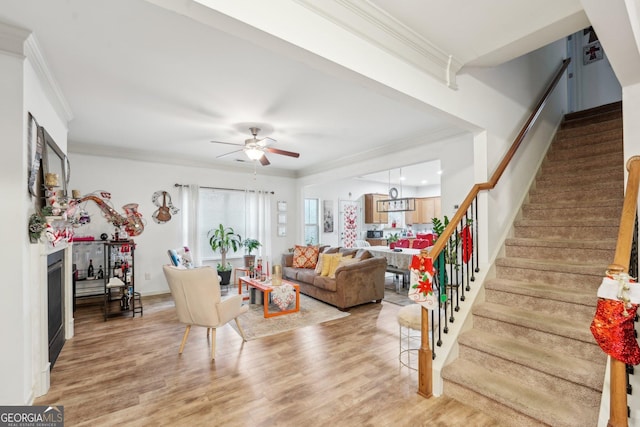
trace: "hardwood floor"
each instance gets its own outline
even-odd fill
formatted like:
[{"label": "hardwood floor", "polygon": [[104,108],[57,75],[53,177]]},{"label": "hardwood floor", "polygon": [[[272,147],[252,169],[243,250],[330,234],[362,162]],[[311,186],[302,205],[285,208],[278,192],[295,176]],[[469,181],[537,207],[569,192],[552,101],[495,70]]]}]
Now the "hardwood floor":
[{"label": "hardwood floor", "polygon": [[35,405],[64,405],[66,426],[329,426],[494,426],[499,425],[487,415],[446,397],[425,399],[417,394],[417,373],[400,367],[398,360],[398,328],[395,315],[400,307],[389,303],[369,304],[351,309],[351,315],[341,319],[243,343],[239,335],[227,324],[217,331],[216,361],[209,360],[209,343],[204,328],[193,327],[183,355],[177,355],[184,328],[177,320],[169,294],[143,298],[144,316],[113,318],[104,323],[99,306],[79,305],[75,315],[75,337],[67,341],[52,372],[50,393],[37,399]]}]

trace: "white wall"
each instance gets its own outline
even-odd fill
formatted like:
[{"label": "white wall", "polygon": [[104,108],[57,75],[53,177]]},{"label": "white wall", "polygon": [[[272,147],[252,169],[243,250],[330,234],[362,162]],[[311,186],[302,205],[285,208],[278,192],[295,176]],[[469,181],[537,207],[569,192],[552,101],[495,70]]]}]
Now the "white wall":
[{"label": "white wall", "polygon": [[[9,42],[14,44],[14,50],[0,51],[0,133],[4,150],[0,160],[0,173],[5,200],[10,201],[1,213],[3,242],[10,242],[0,249],[0,265],[4,273],[3,295],[0,301],[0,310],[4,327],[0,329],[0,342],[5,343],[5,350],[0,355],[0,404],[18,405],[30,403],[49,384],[42,384],[42,377],[48,375],[48,366],[42,362],[40,351],[42,334],[46,334],[41,321],[43,313],[46,317],[46,295],[42,295],[40,281],[42,265],[41,245],[30,245],[27,229],[29,216],[34,212],[34,201],[28,193],[27,180],[30,165],[27,134],[28,112],[32,113],[41,125],[47,129],[63,150],[66,148],[66,124],[54,107],[46,83],[36,71],[30,59],[24,58],[24,42],[29,34],[14,28],[1,26],[8,34],[17,36]],[[2,47],[6,49],[11,45],[6,43]]]},{"label": "white wall", "polygon": [[3,154],[0,158],[0,174],[5,200],[17,202],[6,205],[8,209],[2,209],[2,221],[3,241],[12,244],[4,244],[0,250],[0,262],[3,272],[3,291],[0,300],[0,313],[2,313],[3,326],[0,330],[0,339],[4,349],[0,356],[0,404],[22,404],[29,398],[31,382],[27,375],[31,372],[30,329],[29,307],[30,301],[28,275],[30,263],[30,250],[28,239],[25,239],[29,213],[29,201],[26,191],[26,147],[23,143],[23,126],[25,120],[21,106],[23,105],[23,67],[21,58],[0,52],[0,133],[3,144]]},{"label": "white wall", "polygon": [[[182,213],[175,214],[170,222],[159,224],[152,219],[152,215],[158,208],[151,200],[154,192],[161,190],[168,191],[175,206],[180,207],[179,191],[173,184],[197,184],[201,186],[232,188],[255,188],[252,171],[233,172],[193,166],[172,165],[114,158],[109,158],[70,153],[71,169],[71,177],[70,188],[79,190],[82,195],[98,190],[111,192],[111,205],[117,212],[123,213],[122,206],[128,203],[137,203],[146,223],[144,232],[136,237],[135,268],[136,289],[144,295],[168,292],[168,287],[162,273],[161,266],[168,263],[167,250],[181,246],[183,242],[181,230]],[[294,231],[297,227],[297,216],[290,212],[287,217],[288,223],[288,232],[286,237],[276,237],[276,200],[288,201],[289,210],[297,204],[294,182],[290,179],[271,176],[261,176],[258,169],[257,181],[260,188],[275,191],[272,215],[272,247],[264,250],[270,249],[272,259],[279,261],[281,254],[296,243]],[[106,232],[110,239],[115,228],[106,221],[95,203],[89,200],[85,205],[91,216],[91,224],[76,229],[76,235],[89,235],[99,240],[100,233]],[[228,259],[235,265],[243,265],[243,259]],[[218,224],[210,224],[213,229]]]},{"label": "white wall", "polygon": [[574,34],[568,42],[569,47],[572,57],[572,63],[570,67],[570,71],[574,77],[569,79],[569,83],[571,111],[578,111],[622,100],[622,88],[615,75],[608,57],[603,48],[603,59],[585,65],[583,59],[583,47],[589,43],[589,37],[583,35],[582,31]]}]

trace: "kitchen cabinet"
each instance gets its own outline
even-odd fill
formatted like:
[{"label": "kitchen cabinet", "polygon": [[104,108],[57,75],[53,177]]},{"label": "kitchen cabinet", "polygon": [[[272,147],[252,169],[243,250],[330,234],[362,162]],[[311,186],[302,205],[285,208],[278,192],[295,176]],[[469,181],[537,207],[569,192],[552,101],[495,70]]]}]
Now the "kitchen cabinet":
[{"label": "kitchen cabinet", "polygon": [[377,201],[380,200],[388,199],[388,196],[384,194],[365,194],[365,224],[388,224],[388,212],[377,212]]},{"label": "kitchen cabinet", "polygon": [[427,197],[425,198],[415,198],[415,211],[405,211],[405,224],[423,224],[432,223],[432,218],[441,216],[441,197]]}]

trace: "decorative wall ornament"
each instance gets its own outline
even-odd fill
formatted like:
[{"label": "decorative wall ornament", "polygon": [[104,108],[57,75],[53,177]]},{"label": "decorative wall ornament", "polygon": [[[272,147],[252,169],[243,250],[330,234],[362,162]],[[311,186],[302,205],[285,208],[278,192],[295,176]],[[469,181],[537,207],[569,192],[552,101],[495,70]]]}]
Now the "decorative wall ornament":
[{"label": "decorative wall ornament", "polygon": [[[79,199],[72,199],[69,203],[69,207],[65,213],[68,219],[72,217],[80,204],[90,200],[96,203],[103,213],[106,219],[118,229],[123,228],[129,236],[136,236],[140,234],[144,231],[144,221],[141,214],[137,210],[139,205],[135,203],[130,203],[123,206],[125,213],[124,215],[119,214],[108,202],[111,197],[111,193],[104,191],[96,191],[96,192],[86,195]],[[79,211],[82,213],[82,209]]]},{"label": "decorative wall ornament", "polygon": [[165,223],[171,220],[171,214],[176,215],[180,210],[174,206],[171,201],[171,197],[169,193],[165,191],[159,190],[154,193],[152,197],[152,202],[160,208],[151,215],[155,222],[160,224]]}]

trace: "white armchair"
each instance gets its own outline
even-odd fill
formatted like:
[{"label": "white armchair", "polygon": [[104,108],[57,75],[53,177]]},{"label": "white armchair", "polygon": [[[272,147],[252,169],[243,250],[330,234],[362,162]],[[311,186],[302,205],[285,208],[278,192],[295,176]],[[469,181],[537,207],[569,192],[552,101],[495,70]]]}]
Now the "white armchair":
[{"label": "white armchair", "polygon": [[211,358],[215,359],[216,328],[224,325],[233,319],[236,323],[243,340],[246,341],[243,330],[238,320],[238,316],[248,311],[248,305],[242,305],[242,295],[234,295],[223,300],[221,294],[218,273],[211,267],[202,267],[190,269],[183,269],[172,266],[164,265],[163,271],[175,302],[178,320],[187,325],[178,354],[182,354],[190,329],[192,325],[207,327],[207,337],[209,329],[212,329],[211,346]]}]

